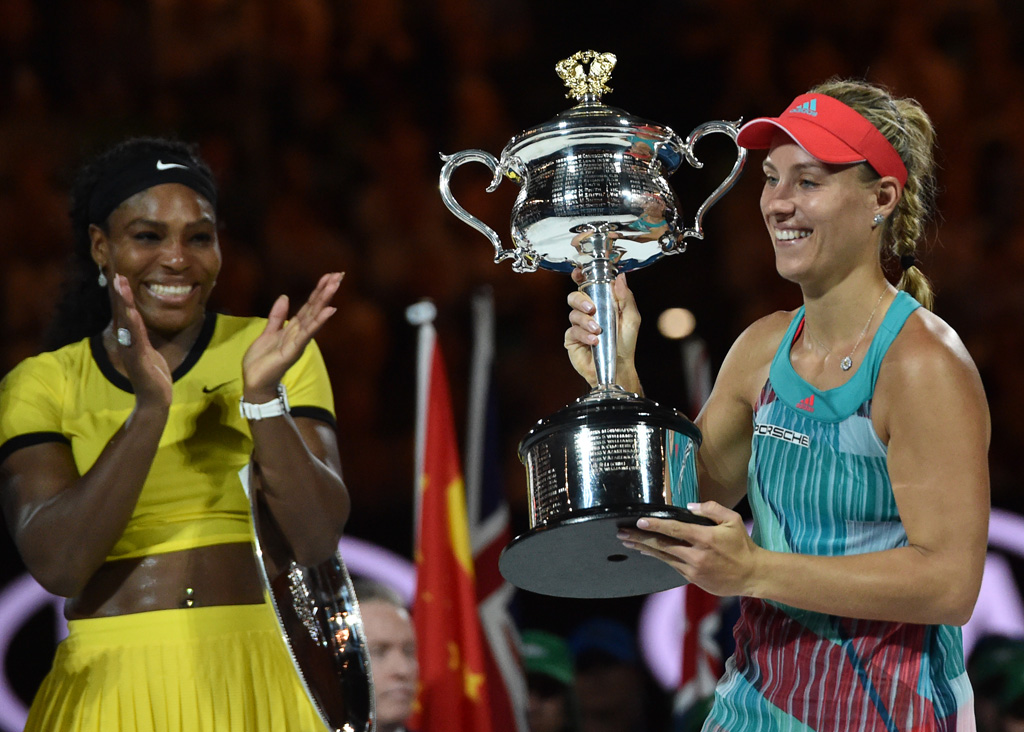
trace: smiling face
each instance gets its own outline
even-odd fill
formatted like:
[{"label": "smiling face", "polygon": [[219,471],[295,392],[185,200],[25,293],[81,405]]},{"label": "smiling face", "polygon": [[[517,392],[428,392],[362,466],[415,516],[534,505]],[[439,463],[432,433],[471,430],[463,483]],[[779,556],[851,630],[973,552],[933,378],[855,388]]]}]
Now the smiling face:
[{"label": "smiling face", "polygon": [[124,275],[127,279],[137,307],[148,330],[165,338],[169,338],[200,322],[221,266],[221,256],[217,237],[215,213],[212,206],[202,195],[182,184],[169,183],[151,187],[125,200],[107,218],[107,232],[95,225],[90,227],[93,258],[113,284],[114,274]]},{"label": "smiling face", "polygon": [[883,199],[881,180],[868,181],[861,165],[830,165],[817,160],[781,132],[776,138],[764,163],[765,183],[761,197],[761,210],[775,249],[777,270],[784,279],[807,285],[817,281],[827,285],[863,265],[878,264],[878,235],[872,224],[875,213],[888,214],[892,210]]}]

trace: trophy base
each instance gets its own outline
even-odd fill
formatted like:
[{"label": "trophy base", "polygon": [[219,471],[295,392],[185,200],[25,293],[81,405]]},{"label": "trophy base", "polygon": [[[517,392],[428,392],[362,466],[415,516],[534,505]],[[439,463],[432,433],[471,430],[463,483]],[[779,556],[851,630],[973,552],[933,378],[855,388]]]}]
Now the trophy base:
[{"label": "trophy base", "polygon": [[591,508],[565,519],[552,521],[529,530],[515,538],[503,551],[499,559],[499,570],[508,581],[519,588],[540,594],[570,598],[612,598],[650,594],[686,584],[686,580],[664,562],[626,548],[616,536],[619,528],[635,528],[636,520],[643,516],[712,525],[711,520],[696,516],[685,509],[673,506],[635,505],[631,506]]}]

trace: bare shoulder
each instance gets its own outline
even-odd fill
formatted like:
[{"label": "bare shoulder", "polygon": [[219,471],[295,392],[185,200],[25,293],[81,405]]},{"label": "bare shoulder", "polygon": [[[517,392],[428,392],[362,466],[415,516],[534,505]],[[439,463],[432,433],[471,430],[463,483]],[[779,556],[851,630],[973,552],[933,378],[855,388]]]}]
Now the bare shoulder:
[{"label": "bare shoulder", "polygon": [[735,341],[729,352],[729,357],[754,368],[770,364],[786,331],[795,315],[795,311],[778,311],[759,319],[746,328]]},{"label": "bare shoulder", "polygon": [[909,317],[885,357],[882,373],[886,378],[902,382],[917,382],[945,374],[980,381],[975,364],[958,334],[941,317],[921,307]]},{"label": "bare shoulder", "polygon": [[773,356],[783,335],[795,316],[796,311],[777,311],[755,321],[743,331],[737,339],[734,348],[741,346],[746,350],[759,353],[770,352]]},{"label": "bare shoulder", "polygon": [[984,390],[977,367],[958,334],[942,318],[920,307],[909,317],[883,360],[876,388],[876,404],[894,417],[900,411],[906,411],[908,416],[915,413],[920,417],[923,410],[939,409],[958,414],[965,419],[974,418],[987,424],[988,410]]},{"label": "bare shoulder", "polygon": [[730,349],[722,366],[716,385],[723,384],[736,393],[742,394],[744,401],[753,402],[767,378],[769,368],[781,341],[795,314],[795,311],[778,311],[759,319],[746,328],[737,338]]}]

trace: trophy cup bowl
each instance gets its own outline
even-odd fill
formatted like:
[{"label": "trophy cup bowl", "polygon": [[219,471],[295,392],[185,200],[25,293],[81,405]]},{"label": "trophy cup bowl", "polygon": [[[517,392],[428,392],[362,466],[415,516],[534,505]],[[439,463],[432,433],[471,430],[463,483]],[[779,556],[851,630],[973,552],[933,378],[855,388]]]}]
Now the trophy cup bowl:
[{"label": "trophy cup bowl", "polygon": [[[443,202],[459,219],[486,235],[494,247],[496,264],[510,258],[515,272],[533,272],[539,268],[569,273],[578,266],[584,274],[583,290],[594,302],[602,332],[593,350],[598,383],[589,393],[535,425],[519,444],[519,455],[526,468],[531,527],[503,550],[498,569],[512,585],[541,594],[582,598],[630,596],[660,591],[686,583],[682,576],[658,560],[625,550],[616,535],[619,528],[633,526],[641,515],[707,524],[684,507],[697,499],[696,454],[702,438],[698,429],[684,414],[629,392],[615,383],[617,311],[611,288],[617,274],[647,266],[664,256],[685,251],[687,238],[703,239],[702,215],[732,187],[742,170],[747,152],[740,147],[730,173],[699,207],[692,227],[685,227],[668,177],[685,161],[701,169],[692,147],[707,133],[724,133],[735,142],[740,122],[713,121],[698,126],[684,140],[666,126],[639,118],[600,102],[616,60],[613,54],[582,51],[555,66],[578,104],[546,123],[525,131],[510,140],[498,158],[482,150],[465,150],[445,157],[439,185]],[[511,215],[512,248],[506,250],[498,233],[463,208],[450,192],[450,179],[456,168],[470,162],[485,163],[493,173],[489,193],[508,177],[520,186]]]}]

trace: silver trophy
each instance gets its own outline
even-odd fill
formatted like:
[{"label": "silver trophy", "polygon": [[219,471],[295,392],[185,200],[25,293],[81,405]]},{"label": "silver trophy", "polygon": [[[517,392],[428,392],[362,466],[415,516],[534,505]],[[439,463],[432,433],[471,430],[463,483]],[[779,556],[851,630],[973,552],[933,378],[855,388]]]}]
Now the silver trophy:
[{"label": "silver trophy", "polygon": [[249,464],[238,475],[249,498],[255,542],[255,556],[266,599],[273,607],[282,636],[302,686],[324,725],[321,729],[332,732],[374,732],[376,728],[375,696],[367,642],[357,598],[345,564],[338,552],[315,566],[302,565],[293,560],[286,540],[264,505],[255,484],[258,472]]},{"label": "silver trophy", "polygon": [[[546,123],[512,138],[498,159],[482,150],[465,150],[444,158],[439,185],[444,204],[460,219],[485,235],[495,248],[495,263],[510,259],[515,272],[531,272],[541,268],[567,273],[580,266],[585,278],[582,288],[597,305],[595,317],[603,330],[594,354],[598,383],[588,394],[540,422],[520,441],[519,454],[527,470],[531,528],[506,546],[498,563],[501,573],[515,586],[541,594],[584,598],[629,596],[656,592],[685,583],[681,576],[660,561],[624,550],[615,532],[644,516],[708,523],[684,508],[698,498],[695,455],[702,439],[698,428],[681,413],[629,392],[615,383],[617,312],[611,289],[616,274],[647,266],[663,256],[685,252],[687,238],[703,239],[702,215],[730,189],[742,171],[747,152],[740,147],[731,173],[698,208],[692,229],[683,225],[675,196],[666,179],[686,160],[692,167],[702,168],[692,149],[704,135],[717,132],[736,140],[739,123],[716,121],[700,125],[684,140],[667,127],[641,119],[600,102],[617,59],[613,54],[584,51],[558,63],[556,69],[578,104]],[[464,209],[453,197],[448,183],[456,168],[468,162],[483,162],[493,173],[489,193],[507,176],[521,186],[510,217],[514,249],[504,249],[499,234]]]}]

